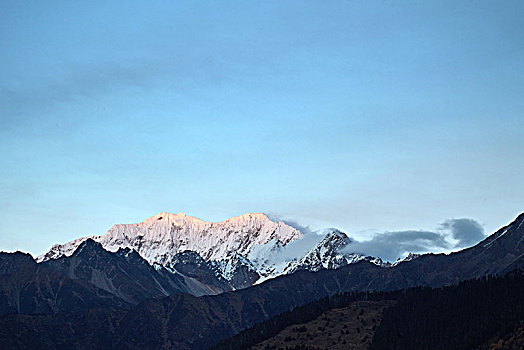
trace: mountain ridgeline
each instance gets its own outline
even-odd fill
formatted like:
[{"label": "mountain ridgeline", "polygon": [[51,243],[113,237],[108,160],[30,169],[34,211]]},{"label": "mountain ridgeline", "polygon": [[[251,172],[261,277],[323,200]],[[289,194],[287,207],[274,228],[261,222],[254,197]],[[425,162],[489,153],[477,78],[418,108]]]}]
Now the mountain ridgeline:
[{"label": "mountain ridgeline", "polygon": [[391,266],[358,254],[341,254],[337,251],[347,244],[348,237],[334,229],[321,241],[292,260],[278,260],[279,253],[301,238],[301,232],[282,223],[274,223],[261,214],[250,214],[220,223],[208,223],[180,214],[162,213],[139,224],[116,226],[105,235],[82,239],[53,248],[35,261],[30,255],[19,253],[0,253],[0,348],[67,349],[71,348],[180,349],[205,349],[258,323],[302,305],[337,294],[350,292],[391,291],[418,286],[440,287],[490,275],[501,275],[524,266],[524,214],[475,246],[452,254],[425,254]]},{"label": "mountain ridgeline", "polygon": [[188,277],[211,287],[209,290],[197,288],[193,294],[189,289],[184,291],[194,295],[215,294],[225,291],[245,288],[270,278],[304,269],[314,271],[326,268],[338,268],[353,262],[365,259],[381,264],[382,260],[364,256],[357,253],[341,253],[341,249],[351,242],[346,234],[335,229],[331,229],[323,236],[311,234],[318,238],[309,240],[313,243],[298,250],[297,256],[290,258],[286,251],[303,239],[304,233],[282,222],[274,222],[262,213],[247,214],[229,219],[222,222],[207,222],[183,213],[175,214],[161,213],[136,224],[115,225],[105,235],[99,236],[83,237],[61,245],[55,245],[46,253],[37,258],[37,262],[47,262],[70,256],[87,240],[97,241],[102,248],[111,252],[117,252],[123,249],[130,249],[136,252],[151,265]]}]

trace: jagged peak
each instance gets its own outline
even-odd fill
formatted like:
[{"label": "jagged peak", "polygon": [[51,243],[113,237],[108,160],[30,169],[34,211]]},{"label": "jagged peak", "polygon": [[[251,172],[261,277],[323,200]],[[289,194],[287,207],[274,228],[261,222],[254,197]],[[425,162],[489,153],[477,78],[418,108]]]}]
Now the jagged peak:
[{"label": "jagged peak", "polygon": [[405,258],[399,258],[390,266],[395,266],[401,263],[411,261],[416,259],[423,255],[422,254],[414,253],[410,252]]},{"label": "jagged peak", "polygon": [[524,223],[524,213],[522,213],[517,216],[517,218],[508,226],[512,226],[517,225],[517,230],[521,228]]},{"label": "jagged peak", "polygon": [[[524,213],[521,213],[510,223],[507,226],[503,227],[493,234],[493,235],[500,236],[504,235],[507,231],[515,229],[517,230],[521,228],[524,223]],[[501,234],[499,232],[505,232]]]},{"label": "jagged peak", "polygon": [[417,258],[421,256],[421,254],[416,253],[412,253],[410,252],[405,259],[406,260],[412,260]]},{"label": "jagged peak", "polygon": [[190,216],[183,212],[176,213],[162,212],[160,213],[152,216],[143,221],[145,222],[168,221],[198,221],[205,222],[205,221],[193,216]]},{"label": "jagged peak", "polygon": [[282,222],[272,221],[264,212],[248,213],[218,222],[207,222],[195,217],[189,216],[183,212],[175,213],[161,212],[139,223],[133,224],[116,224],[105,235],[85,237],[60,245],[56,245],[45,254],[38,258],[42,261],[72,255],[78,247],[79,252],[84,248],[79,247],[83,241],[89,238],[100,243],[105,251],[116,252],[120,248],[132,248],[144,259],[150,264],[157,263],[164,265],[170,262],[175,254],[188,250],[195,251],[204,261],[229,259],[240,260],[246,256],[254,245],[264,245],[275,239],[280,247],[303,237],[303,233],[299,230]]},{"label": "jagged peak", "polygon": [[179,252],[174,255],[175,256],[193,256],[201,258],[200,253],[199,255],[196,251],[190,250],[186,250]]},{"label": "jagged peak", "polygon": [[211,224],[215,224],[232,223],[250,221],[254,220],[265,221],[269,221],[273,222],[266,214],[261,212],[251,213],[247,213],[220,221],[207,221],[194,216],[187,215],[186,213],[182,212],[177,213],[161,212],[146,219],[144,222],[150,222],[163,221],[167,222],[172,221],[189,221],[206,223]]},{"label": "jagged peak", "polygon": [[335,228],[330,228],[323,231],[324,235],[324,237],[321,241],[318,246],[320,246],[330,242],[336,241],[340,241],[344,242],[344,245],[351,243],[351,239],[349,238],[347,234]]},{"label": "jagged peak", "polygon": [[[2,262],[5,261],[29,262],[33,263],[36,262],[32,255],[28,253],[20,251],[16,250],[18,251],[12,252],[8,252],[0,251],[0,267],[2,266]],[[0,274],[6,273],[6,271],[2,271],[0,268]]]},{"label": "jagged peak", "polygon": [[84,247],[99,246],[101,247],[101,244],[98,242],[97,242],[90,237],[88,237],[79,244],[76,250],[77,250]]},{"label": "jagged peak", "polygon": [[234,217],[230,218],[224,221],[244,221],[248,220],[257,219],[267,221],[272,221],[266,214],[259,212],[255,212],[257,213],[247,213]]},{"label": "jagged peak", "polygon": [[101,243],[95,241],[91,238],[88,238],[81,242],[75,250],[72,255],[76,256],[80,254],[86,250],[84,249],[99,249],[105,251],[105,249],[103,248]]},{"label": "jagged peak", "polygon": [[133,259],[137,259],[143,260],[143,259],[138,252],[134,249],[129,247],[125,247],[125,248],[120,247],[116,252],[116,254],[126,258],[128,259],[132,258]]},{"label": "jagged peak", "polygon": [[477,245],[485,247],[490,247],[495,241],[499,241],[500,238],[504,237],[503,241],[509,241],[513,240],[515,244],[523,244],[524,239],[522,238],[523,236],[521,232],[524,225],[524,213],[520,213],[516,219],[506,226],[500,229],[494,233],[489,236]]},{"label": "jagged peak", "polygon": [[191,250],[184,250],[184,251],[174,254],[172,258],[170,259],[170,263],[172,264],[186,261],[191,260],[199,262],[204,262],[204,260],[198,252]]},{"label": "jagged peak", "polygon": [[348,238],[347,234],[335,228],[326,228],[328,229],[324,229],[323,232],[327,238],[327,236],[335,237]]},{"label": "jagged peak", "polygon": [[0,255],[7,256],[12,256],[29,257],[32,259],[33,259],[33,256],[29,253],[18,250],[13,252],[0,251]]}]

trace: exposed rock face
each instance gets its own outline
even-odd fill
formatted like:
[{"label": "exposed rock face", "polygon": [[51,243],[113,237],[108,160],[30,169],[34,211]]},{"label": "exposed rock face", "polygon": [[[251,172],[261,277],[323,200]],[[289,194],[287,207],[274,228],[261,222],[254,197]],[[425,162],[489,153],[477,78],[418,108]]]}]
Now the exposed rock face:
[{"label": "exposed rock face", "polygon": [[0,253],[0,316],[7,314],[45,314],[65,312],[77,312],[85,309],[97,307],[120,307],[128,305],[125,301],[116,296],[85,281],[71,279],[44,266],[37,264],[30,255],[18,252],[14,253]]},{"label": "exposed rock face", "polygon": [[345,233],[335,229],[330,229],[320,243],[310,251],[301,259],[293,261],[286,267],[285,272],[288,273],[292,273],[298,270],[302,269],[310,271],[318,271],[322,269],[334,269],[365,259],[365,256],[357,253],[347,253],[345,254],[341,252],[351,241]]},{"label": "exposed rock face", "polygon": [[183,275],[210,286],[214,287],[216,291],[227,291],[233,289],[230,282],[222,277],[221,274],[216,272],[211,264],[207,262],[197,253],[193,251],[185,251],[180,253],[175,254],[168,264],[166,265],[166,269],[172,272],[177,272]]},{"label": "exposed rock face", "polygon": [[231,286],[235,289],[239,289],[248,287],[254,284],[260,277],[259,273],[257,271],[255,266],[251,263],[249,259],[238,253],[234,252],[227,254],[225,257],[219,260],[214,260],[210,262],[217,275],[221,275],[230,282]]},{"label": "exposed rock face", "polygon": [[24,253],[17,251],[18,252],[10,253],[0,252],[0,275],[7,275],[11,274],[21,267],[27,264],[34,264],[35,262],[33,258],[30,254]]},{"label": "exposed rock face", "polygon": [[214,294],[232,289],[226,286],[219,288],[213,285],[209,286],[197,280],[187,281],[190,277],[170,272],[164,269],[156,269],[147,262],[135,251],[129,248],[119,249],[115,254],[105,250],[100,243],[87,238],[72,255],[46,261],[41,264],[72,279],[76,279],[88,282],[99,288],[111,293],[129,303],[134,304],[149,298],[159,298],[181,292],[197,295]]}]

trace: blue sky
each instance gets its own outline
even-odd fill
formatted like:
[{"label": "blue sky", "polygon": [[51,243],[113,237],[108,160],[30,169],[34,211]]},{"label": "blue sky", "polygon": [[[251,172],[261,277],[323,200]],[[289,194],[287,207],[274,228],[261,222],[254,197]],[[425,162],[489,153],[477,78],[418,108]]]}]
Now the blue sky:
[{"label": "blue sky", "polygon": [[0,169],[0,250],[23,250],[39,254],[53,244],[89,234],[102,234],[114,224],[137,222],[162,211],[183,212],[214,222],[247,212],[265,212],[315,228],[334,226],[362,240],[377,232],[401,230],[434,230],[452,218],[476,219],[489,234],[524,210],[524,5],[523,1],[434,1],[275,1],[129,2],[3,1],[0,6],[0,147],[3,157]]}]

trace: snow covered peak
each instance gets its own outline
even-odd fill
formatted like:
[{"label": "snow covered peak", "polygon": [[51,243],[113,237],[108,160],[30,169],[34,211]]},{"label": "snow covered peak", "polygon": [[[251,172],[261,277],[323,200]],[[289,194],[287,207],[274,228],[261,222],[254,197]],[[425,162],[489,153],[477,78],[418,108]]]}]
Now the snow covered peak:
[{"label": "snow covered peak", "polygon": [[209,222],[181,213],[175,214],[162,212],[136,224],[122,224],[114,225],[105,235],[80,238],[67,244],[53,246],[50,251],[39,257],[38,262],[57,258],[63,255],[69,256],[84,241],[89,238],[101,243],[105,249],[113,252],[121,248],[130,248],[135,250],[151,264],[156,263],[164,265],[177,253],[187,250],[196,251],[204,260],[219,260],[227,256],[232,252],[244,255],[248,253],[253,244],[264,244],[274,239],[278,239],[284,245],[290,242],[303,237],[302,233],[296,229],[281,222],[273,222],[264,213],[249,213],[220,222]]},{"label": "snow covered peak", "polygon": [[411,252],[404,258],[398,258],[392,265],[392,266],[396,266],[401,263],[411,261],[416,259],[421,256],[421,254],[411,253]]},{"label": "snow covered peak", "polygon": [[348,244],[351,243],[351,239],[345,233],[334,228],[331,228],[323,231],[326,233],[324,238],[319,245],[320,246],[325,246],[327,245],[336,246],[336,249],[339,249]]},{"label": "snow covered peak", "polygon": [[285,272],[290,273],[302,269],[313,271],[317,271],[321,269],[331,269],[338,268],[351,263],[364,259],[363,255],[356,253],[344,253],[343,250],[351,241],[349,237],[345,233],[333,228],[324,231],[324,236],[322,240],[301,259],[292,262],[286,267]]},{"label": "snow covered peak", "polygon": [[309,233],[305,240],[302,232],[282,222],[274,222],[264,213],[249,213],[218,222],[208,222],[184,213],[172,213],[162,212],[139,223],[114,225],[105,235],[79,238],[68,243],[55,245],[45,254],[38,257],[38,262],[70,255],[89,238],[110,252],[135,252],[156,268],[161,266],[174,273],[181,273],[193,278],[202,278],[207,281],[212,280],[208,275],[214,273],[221,283],[228,283],[233,288],[243,288],[270,278],[302,269],[313,271],[336,268],[367,258],[359,254],[347,252],[347,247],[351,241],[346,234],[336,229],[327,229],[321,234]]},{"label": "snow covered peak", "polygon": [[150,223],[158,221],[171,222],[204,222],[204,221],[196,217],[190,216],[183,212],[177,213],[173,213],[163,212],[158,214],[144,220],[144,222],[148,222]]}]

